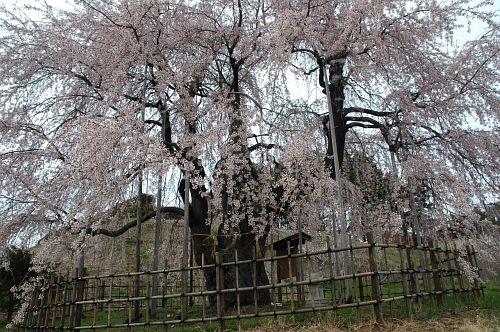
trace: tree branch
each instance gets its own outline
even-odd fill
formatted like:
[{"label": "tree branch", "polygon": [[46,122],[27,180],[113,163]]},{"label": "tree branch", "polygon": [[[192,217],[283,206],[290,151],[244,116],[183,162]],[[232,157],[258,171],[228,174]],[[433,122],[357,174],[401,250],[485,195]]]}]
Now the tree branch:
[{"label": "tree branch", "polygon": [[[137,225],[137,221],[134,220],[124,225],[120,228],[116,230],[110,230],[102,228],[97,229],[93,229],[89,227],[85,228],[86,233],[92,236],[101,235],[112,237],[117,237],[123,234],[130,229]],[[182,217],[184,213],[183,209],[176,207],[164,207],[159,210],[163,214],[173,214]],[[141,219],[141,223],[144,223],[154,218],[157,212],[153,210],[148,213],[144,214]]]},{"label": "tree branch", "polygon": [[157,126],[162,127],[162,123],[160,121],[156,120],[148,119],[150,120],[147,120],[143,121],[147,124],[152,124]]},{"label": "tree branch", "polygon": [[[384,127],[385,126],[373,118],[367,117],[357,117],[351,116],[353,117],[345,117],[345,121],[356,121],[356,123],[359,122],[366,122],[374,126],[369,128],[378,128],[383,129]],[[351,126],[352,123],[347,125],[348,128],[351,128]]]},{"label": "tree branch", "polygon": [[352,122],[345,126],[349,129],[355,127],[360,127],[364,128],[375,129],[379,128],[378,126],[370,124],[368,124],[360,122]]},{"label": "tree branch", "polygon": [[282,148],[277,144],[266,144],[262,142],[259,142],[249,147],[248,150],[251,152],[256,150],[260,148],[269,149],[277,148],[280,149]]},{"label": "tree branch", "polygon": [[396,114],[396,112],[392,112],[386,111],[388,112],[381,111],[377,111],[365,108],[357,107],[350,107],[344,109],[345,114],[352,113],[360,113],[383,117],[386,116],[390,116]]}]

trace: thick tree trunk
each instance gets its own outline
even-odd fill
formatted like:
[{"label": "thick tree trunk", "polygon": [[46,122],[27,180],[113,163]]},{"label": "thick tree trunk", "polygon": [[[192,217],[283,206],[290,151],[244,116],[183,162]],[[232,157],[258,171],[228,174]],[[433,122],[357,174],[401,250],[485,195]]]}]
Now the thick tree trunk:
[{"label": "thick tree trunk", "polygon": [[[202,266],[215,264],[215,244],[211,235],[211,227],[207,224],[208,216],[208,203],[207,198],[200,193],[200,189],[196,189],[190,188],[191,197],[191,201],[189,205],[189,225],[191,232],[191,243],[195,261],[197,265]],[[207,290],[215,290],[216,282],[216,277],[215,268],[208,268],[203,269]],[[182,178],[178,188],[179,193],[184,201],[184,190],[185,182]],[[215,299],[210,296],[210,303],[214,304]]]},{"label": "thick tree trunk", "polygon": [[[265,252],[265,244],[269,230],[266,230],[265,235],[260,237],[257,242],[257,251],[255,247],[257,238],[246,221],[241,221],[239,226],[242,236],[226,234],[220,227],[218,234],[218,242],[211,235],[211,227],[207,224],[208,212],[208,205],[207,198],[201,195],[198,189],[191,189],[190,222],[194,258],[197,264],[211,265],[215,263],[215,253],[219,250],[223,255],[223,262],[235,262],[237,252],[238,260],[250,260],[254,257],[262,257]],[[238,266],[238,287],[251,287],[255,285],[261,285],[270,284],[263,262],[243,264]],[[236,268],[232,266],[223,268],[224,279],[222,284],[224,288],[236,288]],[[204,274],[207,290],[216,290],[216,268],[205,268]],[[246,305],[254,303],[255,299],[254,292],[250,291],[239,294],[240,305]],[[259,290],[257,294],[257,304],[268,304],[272,301],[268,290]],[[228,293],[224,297],[226,307],[236,306],[237,301],[236,293]],[[182,180],[178,190],[183,198],[183,192],[184,180]],[[212,306],[216,304],[216,296],[211,296],[209,300]]]},{"label": "thick tree trunk", "polygon": [[[265,246],[268,230],[266,230],[265,235],[256,240],[256,234],[249,229],[248,224],[244,225],[241,222],[240,229],[249,231],[237,237],[219,236],[219,251],[223,253],[223,262],[235,262],[237,257],[238,261],[254,260],[265,256]],[[228,266],[223,269],[224,280],[223,285],[225,289],[235,288],[250,287],[270,284],[263,261],[256,262],[244,264],[238,264],[238,269],[234,266]],[[266,305],[271,303],[271,298],[268,290],[260,290],[256,291],[239,292],[239,299],[240,305],[248,305],[256,303],[259,305]],[[236,293],[230,293],[225,295],[224,300],[227,307],[235,307],[238,299]]]}]

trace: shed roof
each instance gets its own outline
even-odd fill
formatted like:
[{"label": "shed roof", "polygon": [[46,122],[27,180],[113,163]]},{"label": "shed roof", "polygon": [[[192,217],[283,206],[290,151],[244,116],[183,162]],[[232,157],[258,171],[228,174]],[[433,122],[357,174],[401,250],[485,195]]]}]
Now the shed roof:
[{"label": "shed roof", "polygon": [[[288,244],[286,243],[290,242],[290,246],[293,247],[298,245],[299,241],[299,232],[297,232],[293,234],[284,238],[273,243],[273,249],[276,250],[287,248]],[[304,232],[300,232],[302,233],[302,244],[303,244],[307,241],[311,241],[312,237],[308,234]]]}]

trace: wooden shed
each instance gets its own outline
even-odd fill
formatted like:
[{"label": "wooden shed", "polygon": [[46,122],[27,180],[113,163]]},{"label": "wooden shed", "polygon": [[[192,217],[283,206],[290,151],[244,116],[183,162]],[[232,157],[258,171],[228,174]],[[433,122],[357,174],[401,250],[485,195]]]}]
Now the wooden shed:
[{"label": "wooden shed", "polygon": [[[298,232],[277,241],[272,244],[272,247],[276,254],[276,256],[287,256],[289,251],[291,255],[299,253],[299,238],[302,237],[302,246],[308,241],[311,241],[312,237],[304,232]],[[285,279],[291,279],[299,280],[300,268],[300,258],[285,258],[277,260],[277,281],[280,282]],[[282,288],[278,288],[278,298],[279,302],[282,302]],[[297,292],[297,300],[302,299],[301,288],[300,286]]]}]

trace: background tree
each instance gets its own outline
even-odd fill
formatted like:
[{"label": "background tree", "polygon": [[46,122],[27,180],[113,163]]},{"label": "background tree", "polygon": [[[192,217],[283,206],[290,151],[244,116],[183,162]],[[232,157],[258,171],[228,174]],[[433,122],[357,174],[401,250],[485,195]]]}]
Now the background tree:
[{"label": "background tree", "polygon": [[31,259],[31,255],[29,251],[13,247],[9,247],[7,251],[6,257],[4,257],[2,266],[0,268],[0,310],[7,313],[7,321],[11,320],[14,312],[19,304],[19,298],[15,293],[15,287],[18,287],[35,275],[33,271],[30,270],[32,264]]}]

